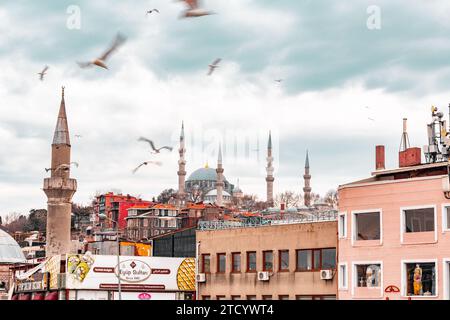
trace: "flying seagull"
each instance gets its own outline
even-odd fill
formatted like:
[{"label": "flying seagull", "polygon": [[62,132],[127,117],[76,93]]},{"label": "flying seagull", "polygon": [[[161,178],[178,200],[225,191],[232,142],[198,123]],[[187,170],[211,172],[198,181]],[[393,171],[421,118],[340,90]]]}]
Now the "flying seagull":
[{"label": "flying seagull", "polygon": [[132,173],[134,174],[138,171],[140,167],[145,166],[143,165],[154,164],[160,166],[162,165],[162,162],[156,161],[146,161],[142,163],[139,166],[134,169],[133,169]]},{"label": "flying seagull", "polygon": [[148,10],[146,13],[146,15],[150,14],[154,12],[160,13],[158,9],[151,9],[153,10]]},{"label": "flying seagull", "polygon": [[180,0],[184,2],[185,2],[188,7],[188,9],[182,13],[181,17],[197,17],[214,14],[214,12],[204,10],[204,9],[199,8],[199,0]]},{"label": "flying seagull", "polygon": [[276,79],[273,81],[280,83],[284,80],[282,79]]},{"label": "flying seagull", "polygon": [[154,144],[153,141],[148,139],[144,137],[140,137],[138,140],[138,141],[142,141],[146,142],[150,144],[150,146],[154,152],[155,153],[160,153],[160,150],[165,149],[166,149],[172,152],[173,148],[169,146],[164,146],[157,149]]},{"label": "flying seagull", "polygon": [[368,117],[369,120],[374,121],[376,121],[372,118]]},{"label": "flying seagull", "polygon": [[37,74],[40,75],[40,80],[42,81],[44,80],[44,76],[46,73],[46,71],[50,68],[46,65],[43,70],[39,73]]},{"label": "flying seagull", "polygon": [[106,61],[112,53],[118,49],[126,40],[124,36],[119,33],[118,33],[113,43],[103,55],[97,58],[90,62],[77,62],[80,67],[83,68],[92,67],[90,66],[94,65],[107,69]]},{"label": "flying seagull", "polygon": [[[79,167],[79,164],[76,162],[72,162],[69,164],[62,164],[58,166],[55,170],[55,172],[61,170],[66,170],[70,169],[70,167],[72,164],[76,166],[77,167]],[[45,168],[46,173],[47,172],[53,170],[52,168]]]},{"label": "flying seagull", "polygon": [[216,60],[212,62],[209,66],[209,71],[207,75],[209,76],[210,75],[214,72],[215,69],[219,67],[218,64],[220,63],[221,59],[222,58],[217,58]]},{"label": "flying seagull", "polygon": [[75,137],[77,138],[81,138],[82,136],[83,135],[76,134]]}]

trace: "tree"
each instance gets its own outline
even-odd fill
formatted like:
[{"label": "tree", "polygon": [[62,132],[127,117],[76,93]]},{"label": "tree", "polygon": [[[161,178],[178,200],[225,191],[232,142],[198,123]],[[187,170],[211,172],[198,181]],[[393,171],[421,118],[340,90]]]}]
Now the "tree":
[{"label": "tree", "polygon": [[332,189],[325,194],[324,198],[324,202],[328,204],[329,206],[333,208],[337,208],[339,203],[338,194],[336,190]]},{"label": "tree", "polygon": [[247,195],[243,195],[240,201],[240,207],[248,211],[252,211],[263,210],[267,208],[267,205],[265,201],[259,201],[256,195],[245,194]]},{"label": "tree", "polygon": [[36,231],[45,232],[46,228],[47,214],[47,210],[43,209],[32,209],[27,219],[27,221],[24,227],[23,231]]},{"label": "tree", "polygon": [[281,203],[284,203],[286,209],[292,207],[296,207],[300,206],[303,201],[303,197],[301,194],[293,192],[294,191],[286,191],[277,195],[276,196],[274,202],[275,206],[280,207]]},{"label": "tree", "polygon": [[161,203],[168,203],[169,201],[170,200],[176,196],[176,192],[174,189],[170,188],[168,189],[163,190],[157,198],[157,201]]}]

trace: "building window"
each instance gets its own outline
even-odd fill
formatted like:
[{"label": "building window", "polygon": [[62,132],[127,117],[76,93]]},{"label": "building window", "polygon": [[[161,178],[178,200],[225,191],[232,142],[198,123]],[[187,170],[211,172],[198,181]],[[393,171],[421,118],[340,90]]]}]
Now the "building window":
[{"label": "building window", "polygon": [[232,272],[240,272],[241,270],[241,254],[239,253],[232,253]]},{"label": "building window", "polygon": [[444,206],[443,205],[442,210],[443,231],[450,231],[450,206]]},{"label": "building window", "polygon": [[256,295],[247,295],[246,298],[248,300],[256,300]]},{"label": "building window", "polygon": [[347,264],[346,264],[342,263],[344,264],[339,264],[339,272],[338,276],[339,280],[339,289],[347,289],[348,287],[348,279],[347,268]]},{"label": "building window", "polygon": [[380,264],[355,264],[356,276],[356,287],[381,287],[381,274],[382,272]]},{"label": "building window", "polygon": [[240,300],[241,298],[241,296],[239,295],[232,295],[231,298],[231,300]]},{"label": "building window", "polygon": [[339,236],[341,238],[346,238],[347,236],[347,221],[346,217],[347,217],[346,213],[340,213],[339,216],[338,224]]},{"label": "building window", "polygon": [[313,300],[313,296],[309,295],[296,295],[296,300]]},{"label": "building window", "polygon": [[417,232],[427,232],[434,231],[434,208],[430,208],[412,209],[408,209],[404,210],[404,215],[405,231],[406,233]]},{"label": "building window", "polygon": [[226,269],[226,254],[224,253],[218,253],[217,256],[217,273],[225,273]]},{"label": "building window", "polygon": [[216,299],[219,300],[226,300],[226,296],[224,295],[216,295]]},{"label": "building window", "polygon": [[289,300],[289,295],[279,295],[279,300]]},{"label": "building window", "polygon": [[247,252],[247,272],[256,272],[256,252]]},{"label": "building window", "polygon": [[297,259],[296,271],[318,271],[324,269],[336,269],[336,248],[328,248],[326,249],[304,249],[296,251]]},{"label": "building window", "polygon": [[356,240],[380,240],[381,226],[380,212],[367,212],[363,213],[355,213],[353,217],[354,217],[355,221],[354,238]]},{"label": "building window", "polygon": [[273,271],[273,251],[263,251],[263,271]]},{"label": "building window", "polygon": [[406,271],[406,277],[407,285],[406,287],[408,296],[436,296],[436,266],[434,262],[426,263],[405,263]]},{"label": "building window", "polygon": [[204,273],[210,273],[210,254],[202,254],[202,265],[201,272]]},{"label": "building window", "polygon": [[203,295],[205,296],[202,296],[202,300],[211,300],[211,296],[207,295]]},{"label": "building window", "polygon": [[336,296],[334,295],[296,295],[296,300],[336,300]]},{"label": "building window", "polygon": [[272,295],[262,295],[262,300],[272,300]]},{"label": "building window", "polygon": [[279,271],[289,271],[289,251],[287,250],[280,250],[279,253]]}]

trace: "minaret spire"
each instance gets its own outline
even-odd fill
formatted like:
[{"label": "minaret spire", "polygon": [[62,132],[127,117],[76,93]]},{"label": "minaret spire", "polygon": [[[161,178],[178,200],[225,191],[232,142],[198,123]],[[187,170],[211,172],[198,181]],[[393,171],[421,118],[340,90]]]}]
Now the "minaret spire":
[{"label": "minaret spire", "polygon": [[311,177],[309,169],[309,158],[308,149],[306,153],[305,166],[305,171],[303,176],[304,180],[304,189],[303,187],[304,195],[304,204],[309,207],[311,204],[311,190],[310,183]]},{"label": "minaret spire", "polygon": [[178,175],[178,185],[177,202],[177,206],[181,207],[183,204],[185,200],[185,178],[186,174],[185,167],[186,164],[185,155],[186,150],[185,147],[184,122],[183,120],[181,130],[180,137],[179,158],[178,165],[179,163],[179,168],[177,173]]},{"label": "minaret spire", "polygon": [[51,165],[51,178],[44,178],[44,191],[48,199],[47,221],[46,234],[46,253],[47,257],[59,254],[66,254],[71,252],[71,215],[72,205],[71,200],[77,188],[77,181],[70,178],[71,150],[64,97],[64,87],[62,87],[62,97],[52,144]]},{"label": "minaret spire", "polygon": [[217,193],[216,204],[219,206],[223,206],[223,189],[224,185],[223,178],[223,174],[224,170],[222,164],[222,157],[221,144],[219,144],[218,159],[216,172],[217,174],[217,178],[216,187]]},{"label": "minaret spire", "polygon": [[271,131],[269,131],[268,145],[267,152],[267,165],[266,169],[267,175],[266,177],[267,199],[266,201],[268,206],[273,206],[273,185],[274,179],[273,174],[274,170],[273,165],[272,146]]}]

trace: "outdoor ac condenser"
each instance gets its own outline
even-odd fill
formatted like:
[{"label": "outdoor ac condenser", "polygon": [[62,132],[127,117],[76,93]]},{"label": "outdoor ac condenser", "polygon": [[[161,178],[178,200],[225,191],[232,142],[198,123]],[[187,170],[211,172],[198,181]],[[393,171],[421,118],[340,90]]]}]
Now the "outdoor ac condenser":
[{"label": "outdoor ac condenser", "polygon": [[320,273],[320,278],[323,280],[330,280],[334,277],[333,276],[332,270],[321,270]]},{"label": "outdoor ac condenser", "polygon": [[206,275],[203,273],[199,273],[198,275],[197,273],[196,280],[199,283],[206,282]]},{"label": "outdoor ac condenser", "polygon": [[262,272],[258,272],[258,280],[261,281],[268,281],[269,279],[269,272],[265,271],[260,271]]}]

